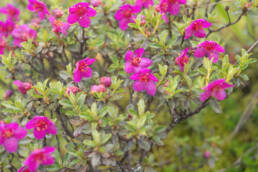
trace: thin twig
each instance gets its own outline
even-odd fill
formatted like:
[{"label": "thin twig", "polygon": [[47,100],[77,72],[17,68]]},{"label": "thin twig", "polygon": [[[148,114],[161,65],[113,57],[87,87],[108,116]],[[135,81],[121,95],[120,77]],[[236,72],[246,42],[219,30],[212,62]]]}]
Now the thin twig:
[{"label": "thin twig", "polygon": [[253,43],[249,49],[248,48],[247,53],[250,53],[258,44],[258,39],[257,41]]}]

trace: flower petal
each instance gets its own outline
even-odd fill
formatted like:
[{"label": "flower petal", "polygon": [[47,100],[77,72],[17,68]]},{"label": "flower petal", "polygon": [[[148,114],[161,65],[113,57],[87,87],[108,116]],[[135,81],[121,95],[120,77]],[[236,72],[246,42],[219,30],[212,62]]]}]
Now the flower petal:
[{"label": "flower petal", "polygon": [[70,14],[72,13],[69,14],[67,19],[68,23],[72,24],[76,23],[79,19],[79,16],[75,14]]},{"label": "flower petal", "polygon": [[201,93],[200,97],[200,101],[203,102],[207,100],[211,95],[212,94],[208,91],[203,91],[205,92]]},{"label": "flower petal", "polygon": [[91,22],[89,17],[86,15],[82,16],[84,17],[79,18],[79,20],[78,21],[81,27],[85,27],[85,28],[89,27]]},{"label": "flower petal", "polygon": [[42,130],[40,131],[36,130],[36,127],[33,132],[33,133],[35,137],[35,138],[39,140],[44,138],[46,134],[46,130]]},{"label": "flower petal", "polygon": [[11,138],[9,139],[8,139],[4,141],[4,146],[7,151],[11,153],[16,152],[16,151],[18,147],[18,140],[15,138]]},{"label": "flower petal", "polygon": [[125,72],[129,73],[133,73],[134,71],[134,67],[130,62],[126,62],[125,65]]},{"label": "flower petal", "polygon": [[76,69],[73,74],[73,78],[76,83],[80,82],[82,78],[82,75],[80,71]]},{"label": "flower petal", "polygon": [[154,96],[156,93],[156,86],[155,82],[151,81],[146,84],[146,88],[145,88],[147,93],[152,96]]},{"label": "flower petal", "polygon": [[145,88],[145,83],[139,81],[135,81],[133,84],[133,89],[138,92],[140,92],[144,90]]},{"label": "flower petal", "polygon": [[217,90],[212,92],[212,95],[217,99],[220,101],[225,99],[226,97],[226,93],[224,89],[219,89]]},{"label": "flower petal", "polygon": [[138,57],[142,57],[144,53],[144,48],[140,48],[136,50],[135,49],[134,54]]}]

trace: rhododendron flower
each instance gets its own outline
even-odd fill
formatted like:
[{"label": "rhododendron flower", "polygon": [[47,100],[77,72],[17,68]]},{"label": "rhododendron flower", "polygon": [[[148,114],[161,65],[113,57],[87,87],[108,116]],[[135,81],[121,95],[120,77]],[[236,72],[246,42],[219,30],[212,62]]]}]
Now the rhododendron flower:
[{"label": "rhododendron flower", "polygon": [[55,8],[52,12],[53,16],[56,18],[61,18],[63,15],[63,11],[57,8]]},{"label": "rhododendron flower", "polygon": [[92,84],[90,93],[92,94],[97,93],[106,92],[106,89],[104,85],[100,84],[101,85],[93,85]]},{"label": "rhododendron flower", "polygon": [[73,73],[73,78],[76,83],[80,82],[82,78],[87,78],[91,77],[92,73],[92,68],[91,70],[90,65],[94,63],[95,61],[95,59],[86,58],[82,60],[81,60],[76,63],[76,68]]},{"label": "rhododendron flower", "polygon": [[8,37],[9,35],[10,34],[11,34],[15,27],[15,23],[11,20],[6,20],[5,22],[1,21],[0,22],[0,37],[5,36],[3,37]]},{"label": "rhododendron flower", "polygon": [[211,155],[210,151],[206,150],[203,156],[205,156],[203,157],[207,159],[210,158]]},{"label": "rhododendron flower", "polygon": [[194,56],[198,58],[201,58],[205,56],[209,57],[210,61],[211,60],[213,59],[213,63],[217,63],[217,62],[219,58],[219,53],[223,53],[225,52],[224,48],[217,43],[213,41],[205,41],[200,44],[199,44],[194,53]]},{"label": "rhododendron flower", "polygon": [[7,18],[7,20],[19,21],[20,10],[11,4],[8,4],[4,7],[0,8],[0,13],[6,14]]},{"label": "rhododendron flower", "polygon": [[90,2],[93,7],[97,7],[102,4],[101,0],[91,0],[91,2]]},{"label": "rhododendron flower", "polygon": [[106,87],[110,87],[112,83],[111,78],[109,77],[101,77],[100,80],[100,84],[104,85]]},{"label": "rhododendron flower", "polygon": [[37,12],[39,17],[40,17],[41,20],[43,20],[47,14],[48,16],[49,14],[49,12],[47,8],[46,4],[38,0],[29,0],[28,9],[29,10],[33,12]]},{"label": "rhododendron flower", "polygon": [[58,33],[63,33],[65,35],[67,34],[67,30],[70,28],[70,24],[69,24],[65,22],[63,22],[59,20],[52,16],[50,16],[49,19],[50,23],[51,21],[53,32],[54,32],[58,35],[60,34]]},{"label": "rhododendron flower", "polygon": [[161,0],[159,5],[160,9],[161,14],[162,13],[166,13],[168,12],[172,15],[177,15],[179,13],[180,9],[180,5],[182,4],[186,4],[186,0]]},{"label": "rhododendron flower", "polygon": [[141,8],[138,6],[133,6],[129,4],[124,4],[126,5],[121,6],[119,10],[116,12],[115,17],[117,21],[118,19],[120,29],[122,30],[126,30],[128,28],[128,24],[131,23],[135,23],[136,15],[136,13],[140,12]]},{"label": "rhododendron flower", "polygon": [[89,27],[91,22],[90,19],[90,17],[94,17],[96,15],[96,11],[93,8],[89,7],[89,4],[85,2],[80,2],[76,4],[69,8],[68,22],[68,23],[73,24],[77,22],[78,22],[81,27]]},{"label": "rhododendron flower", "polygon": [[188,48],[187,48],[182,52],[181,52],[180,56],[179,56],[175,59],[175,63],[178,65],[179,65],[181,71],[183,72],[184,71],[184,67],[186,63],[187,65],[189,58],[187,54],[188,50]]},{"label": "rhododendron flower", "polygon": [[30,90],[32,87],[31,83],[27,82],[22,82],[19,80],[15,80],[14,83],[18,88],[18,89],[22,94],[26,94],[28,90]]},{"label": "rhododendron flower", "polygon": [[200,101],[204,102],[206,100],[210,97],[212,96],[213,97],[220,101],[225,99],[226,98],[226,94],[225,89],[230,87],[234,87],[234,85],[229,84],[225,82],[225,79],[220,79],[213,81],[210,83],[204,88],[203,87],[204,92],[200,95]]},{"label": "rhododendron flower", "polygon": [[54,124],[48,117],[44,116],[37,116],[33,117],[26,125],[26,129],[34,129],[33,132],[35,138],[39,140],[44,138],[46,135],[47,134],[55,135],[57,134],[57,130],[55,125]]},{"label": "rhododendron flower", "polygon": [[192,21],[192,23],[186,28],[185,32],[185,36],[184,39],[188,39],[189,38],[193,36],[191,35],[193,35],[199,38],[203,38],[206,37],[206,32],[205,34],[204,28],[209,28],[212,24],[204,19],[196,19],[198,20]]},{"label": "rhododendron flower", "polygon": [[134,74],[130,77],[131,80],[135,80],[135,82],[133,84],[133,89],[138,92],[144,91],[145,90],[149,95],[154,96],[156,93],[156,86],[155,82],[158,82],[158,79],[152,74],[150,69],[141,69],[140,71]]},{"label": "rhododendron flower", "polygon": [[7,90],[4,95],[4,99],[6,100],[13,95],[13,91],[11,90]]},{"label": "rhododendron flower", "polygon": [[14,43],[13,41],[14,46],[16,46],[21,47],[20,43],[27,41],[29,39],[36,39],[37,33],[36,31],[30,28],[29,27],[28,25],[24,24],[22,25],[21,25],[17,27],[13,30],[12,35],[14,39]]},{"label": "rhododendron flower", "polygon": [[[6,46],[6,42],[1,36],[0,38],[0,55],[5,54],[4,53],[4,51]],[[0,57],[1,57],[2,56],[0,56]]]},{"label": "rhododendron flower", "polygon": [[133,52],[129,50],[127,52],[125,56],[125,71],[128,73],[134,73],[139,71],[140,69],[149,67],[152,63],[152,61],[150,59],[142,57],[144,53],[144,48],[139,48]]},{"label": "rhododendron flower", "polygon": [[42,165],[46,166],[53,165],[55,161],[55,159],[50,155],[55,151],[55,147],[48,147],[48,146],[41,149],[37,149],[32,152],[26,160],[25,160],[23,169],[28,170],[30,171],[28,172],[36,172],[39,166]]},{"label": "rhododendron flower", "polygon": [[12,122],[14,123],[5,124],[7,123],[2,123],[0,129],[0,145],[4,144],[3,145],[7,151],[12,153],[17,151],[18,146],[18,142],[26,136],[27,132],[24,128],[19,126],[16,122]]},{"label": "rhododendron flower", "polygon": [[75,94],[81,91],[78,87],[74,86],[69,86],[71,87],[66,88],[66,94],[70,94],[71,93]]},{"label": "rhododendron flower", "polygon": [[136,5],[142,7],[148,8],[149,6],[153,6],[154,2],[153,4],[153,0],[136,0],[135,6]]}]

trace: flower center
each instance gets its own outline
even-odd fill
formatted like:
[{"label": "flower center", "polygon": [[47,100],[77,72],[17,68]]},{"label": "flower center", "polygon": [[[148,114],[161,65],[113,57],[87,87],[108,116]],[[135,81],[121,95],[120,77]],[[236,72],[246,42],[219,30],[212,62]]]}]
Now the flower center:
[{"label": "flower center", "polygon": [[82,6],[83,5],[78,5],[76,9],[76,10],[77,15],[80,15],[81,16],[85,14],[86,12],[86,7]]},{"label": "flower center", "polygon": [[37,2],[35,2],[34,7],[35,10],[38,11],[43,11],[44,9],[41,3]]},{"label": "flower center", "polygon": [[55,20],[54,23],[55,26],[58,27],[62,27],[63,25],[61,21],[57,20]]},{"label": "flower center", "polygon": [[178,0],[169,0],[169,3],[175,4],[177,1]]},{"label": "flower center", "polygon": [[164,12],[168,10],[168,3],[164,2],[165,3],[160,4],[160,7],[161,11],[165,11]]},{"label": "flower center", "polygon": [[10,129],[6,129],[3,134],[4,138],[8,139],[9,138],[13,136],[14,135],[12,130]]},{"label": "flower center", "polygon": [[83,61],[84,62],[80,62],[79,66],[79,70],[82,72],[83,72],[87,71],[89,67],[87,63]]},{"label": "flower center", "polygon": [[208,43],[210,44],[206,44],[204,48],[208,51],[210,51],[214,50],[215,46],[214,44]]},{"label": "flower center", "polygon": [[135,57],[134,59],[133,57],[132,63],[134,66],[138,66],[140,64],[141,60],[141,58],[139,57]]},{"label": "flower center", "polygon": [[47,122],[45,120],[41,120],[37,122],[36,126],[36,130],[38,131],[42,131],[43,129],[43,131],[47,129],[48,127]]},{"label": "flower center", "polygon": [[193,23],[192,29],[195,31],[201,30],[202,29],[202,25],[198,23]]},{"label": "flower center", "polygon": [[146,74],[142,74],[139,78],[140,81],[143,82],[148,82],[149,80],[149,73],[144,73]]},{"label": "flower center", "polygon": [[11,15],[15,15],[16,13],[16,11],[14,9],[10,8],[9,7],[8,13]]},{"label": "flower center", "polygon": [[123,12],[123,15],[128,18],[130,18],[132,14],[131,10],[127,10]]}]

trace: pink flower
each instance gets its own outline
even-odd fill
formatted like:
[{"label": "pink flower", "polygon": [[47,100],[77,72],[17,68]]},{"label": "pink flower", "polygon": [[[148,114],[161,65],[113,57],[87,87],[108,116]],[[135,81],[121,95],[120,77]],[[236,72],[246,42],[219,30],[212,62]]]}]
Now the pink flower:
[{"label": "pink flower", "polygon": [[13,91],[11,90],[7,90],[4,95],[4,99],[6,100],[12,96],[13,95]]},{"label": "pink flower", "polygon": [[138,6],[148,8],[149,6],[153,6],[154,2],[153,4],[153,0],[136,0],[136,1],[135,5]]},{"label": "pink flower", "polygon": [[126,30],[128,28],[128,24],[131,23],[135,23],[136,16],[135,14],[139,12],[140,12],[141,8],[138,6],[133,6],[129,4],[124,4],[126,5],[121,6],[119,10],[117,11],[115,15],[115,19],[118,20],[120,29],[122,30]]},{"label": "pink flower", "polygon": [[0,145],[4,144],[3,145],[7,151],[12,153],[17,151],[18,146],[18,142],[26,136],[27,132],[24,128],[19,126],[16,122],[12,122],[14,123],[5,124],[7,123],[2,123],[0,126]]},{"label": "pink flower", "polygon": [[199,44],[194,53],[194,56],[198,58],[201,58],[205,56],[208,56],[211,61],[213,58],[213,63],[217,63],[217,62],[219,58],[219,53],[223,53],[225,52],[224,48],[217,43],[213,41],[205,41],[200,44]]},{"label": "pink flower", "polygon": [[97,7],[102,4],[101,0],[91,0],[91,2],[90,2],[93,7]]},{"label": "pink flower", "polygon": [[14,86],[15,84],[17,86],[19,91],[23,94],[26,94],[28,90],[30,90],[32,87],[31,83],[27,82],[22,82],[19,80],[15,80],[14,82]]},{"label": "pink flower", "polygon": [[26,125],[26,129],[34,129],[33,132],[35,138],[39,140],[44,138],[46,135],[47,134],[55,135],[57,134],[57,130],[55,125],[54,124],[48,117],[44,116],[37,116],[33,117]]},{"label": "pink flower", "polygon": [[55,151],[55,147],[48,147],[48,146],[41,149],[37,149],[33,151],[25,161],[24,163],[24,167],[22,167],[22,171],[24,169],[29,171],[30,172],[36,172],[39,166],[42,165],[46,166],[53,165],[55,161],[55,159],[50,155]]},{"label": "pink flower", "polygon": [[69,86],[71,87],[66,88],[66,94],[70,95],[69,94],[71,93],[75,94],[81,91],[78,87],[74,86]]},{"label": "pink flower", "polygon": [[193,35],[199,38],[203,38],[206,37],[206,34],[204,30],[202,29],[207,28],[209,28],[212,24],[204,19],[198,19],[194,21],[192,21],[192,23],[186,28],[185,32],[185,36],[184,38],[185,40],[189,38]]},{"label": "pink flower", "polygon": [[36,39],[37,33],[36,31],[30,28],[29,27],[28,25],[24,24],[22,25],[21,25],[17,27],[13,30],[12,35],[14,39],[14,43],[13,41],[14,46],[16,46],[21,47],[20,43],[27,41],[29,39]]},{"label": "pink flower", "polygon": [[163,13],[168,13],[168,12],[172,15],[177,15],[179,13],[180,9],[180,5],[182,4],[186,4],[186,0],[161,0],[159,6],[160,8],[160,12]]},{"label": "pink flower", "polygon": [[92,94],[97,93],[102,93],[106,92],[106,89],[104,85],[100,84],[101,85],[93,85],[92,84],[91,89],[90,93]]},{"label": "pink flower", "polygon": [[56,18],[61,18],[63,15],[63,11],[57,8],[55,8],[52,12],[53,16]]},{"label": "pink flower", "polygon": [[91,22],[90,19],[90,17],[94,17],[96,15],[96,11],[93,8],[89,7],[89,4],[85,2],[80,2],[76,4],[69,8],[68,22],[68,23],[73,24],[77,22],[78,22],[81,27],[89,27]]},{"label": "pink flower", "polygon": [[7,20],[4,22],[0,21],[0,37],[5,36],[3,37],[8,37],[9,35],[10,34],[11,34],[15,27],[15,23],[11,20]]},{"label": "pink flower", "polygon": [[0,55],[4,54],[4,51],[6,47],[6,42],[1,36],[0,39]]},{"label": "pink flower", "polygon": [[58,33],[63,33],[65,35],[67,34],[67,30],[70,28],[70,24],[69,24],[65,22],[63,22],[59,20],[52,16],[50,16],[49,19],[50,23],[51,21],[52,27],[53,32],[54,32],[58,35],[60,34]]},{"label": "pink flower", "polygon": [[133,84],[133,88],[135,91],[140,92],[146,90],[146,91],[149,95],[154,96],[156,93],[156,86],[155,82],[158,82],[158,79],[152,74],[150,69],[141,69],[140,71],[134,74],[130,77],[131,80],[135,80],[135,82]]},{"label": "pink flower", "polygon": [[6,14],[7,18],[7,20],[18,21],[19,21],[20,10],[11,4],[8,4],[4,7],[0,8],[0,13]]},{"label": "pink flower", "polygon": [[82,78],[87,78],[91,77],[92,73],[92,68],[91,70],[90,65],[94,63],[95,61],[95,59],[86,58],[82,60],[81,60],[76,63],[76,68],[73,73],[73,77],[75,82],[77,83],[81,81]]},{"label": "pink flower", "polygon": [[41,20],[43,20],[47,14],[48,16],[49,14],[49,12],[45,3],[42,2],[37,0],[29,0],[28,9],[29,10],[33,12],[37,12],[39,17],[40,17]]},{"label": "pink flower", "polygon": [[203,157],[207,159],[210,158],[211,155],[210,151],[206,150],[203,156],[205,156]]},{"label": "pink flower", "polygon": [[181,52],[180,56],[175,59],[175,63],[178,65],[179,65],[181,71],[184,72],[184,67],[186,63],[187,65],[189,58],[187,54],[188,50],[188,48],[185,49],[185,50]]},{"label": "pink flower", "polygon": [[213,81],[210,83],[204,88],[203,87],[204,92],[200,95],[200,101],[204,102],[206,100],[210,97],[212,96],[213,97],[220,101],[225,99],[226,98],[226,94],[225,89],[230,87],[234,87],[235,86],[227,83],[226,83],[224,79],[220,79]]},{"label": "pink flower", "polygon": [[111,78],[109,77],[104,77],[106,76],[102,77],[101,76],[100,83],[100,84],[104,85],[106,87],[110,87],[112,83]]},{"label": "pink flower", "polygon": [[139,48],[133,52],[129,50],[127,52],[125,56],[125,71],[128,73],[134,73],[139,71],[140,69],[149,67],[152,63],[152,61],[150,59],[142,57],[144,53],[144,48]]}]

